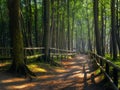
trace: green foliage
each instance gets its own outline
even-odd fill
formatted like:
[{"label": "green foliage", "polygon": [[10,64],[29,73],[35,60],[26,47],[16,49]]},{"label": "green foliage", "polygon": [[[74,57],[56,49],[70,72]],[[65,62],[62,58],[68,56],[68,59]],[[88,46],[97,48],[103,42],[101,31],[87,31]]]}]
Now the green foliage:
[{"label": "green foliage", "polygon": [[115,64],[119,66],[120,66],[120,57],[117,58],[119,59],[113,60],[112,57],[111,58],[110,54],[105,54],[105,57],[106,59],[111,61]]},{"label": "green foliage", "polygon": [[109,60],[112,60],[112,57],[111,59],[110,54],[105,54],[105,58]]}]

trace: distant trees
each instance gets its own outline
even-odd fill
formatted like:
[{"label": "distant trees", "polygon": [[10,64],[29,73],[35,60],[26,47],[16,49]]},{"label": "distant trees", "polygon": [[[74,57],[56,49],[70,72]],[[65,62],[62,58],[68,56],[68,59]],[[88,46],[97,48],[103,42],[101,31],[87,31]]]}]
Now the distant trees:
[{"label": "distant trees", "polygon": [[[117,59],[117,55],[119,50],[119,44],[120,46],[119,39],[119,20],[118,20],[119,18],[118,17],[120,14],[118,13],[119,9],[118,10],[119,5],[118,4],[118,0],[114,0],[102,1],[94,0],[93,5],[94,5],[93,9],[94,7],[94,18],[95,30],[96,46],[97,53],[104,56],[107,51],[106,52],[108,46],[109,48],[109,52],[111,55],[114,61],[115,60]],[[102,17],[100,18],[97,17]],[[108,22],[109,21],[111,22]],[[100,26],[102,27],[99,27]]]}]

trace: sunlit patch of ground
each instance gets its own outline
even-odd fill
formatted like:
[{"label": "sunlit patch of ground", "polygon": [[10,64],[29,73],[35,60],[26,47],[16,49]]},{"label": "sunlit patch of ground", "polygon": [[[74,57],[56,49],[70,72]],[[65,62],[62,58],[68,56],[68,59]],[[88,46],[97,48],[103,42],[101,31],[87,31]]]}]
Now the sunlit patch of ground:
[{"label": "sunlit patch of ground", "polygon": [[0,67],[4,67],[10,64],[9,62],[4,62],[6,63],[0,63]]},{"label": "sunlit patch of ground", "polygon": [[68,59],[72,59],[71,55],[70,57],[69,55]]},{"label": "sunlit patch of ground", "polygon": [[31,69],[29,70],[32,70],[34,72],[47,72],[43,67],[42,69],[39,65],[33,64],[31,64],[27,66]]},{"label": "sunlit patch of ground", "polygon": [[25,79],[23,78],[11,78],[13,79],[10,78],[6,80],[1,80],[2,83],[8,83],[17,82],[20,81],[18,82],[25,81]]},{"label": "sunlit patch of ground", "polygon": [[30,88],[36,85],[35,83],[25,83],[27,84],[19,85],[15,85],[7,86],[6,89],[11,90],[20,90],[21,88],[21,90],[25,88]]},{"label": "sunlit patch of ground", "polygon": [[55,69],[55,72],[62,73],[63,73],[67,71],[64,69],[59,69],[61,68],[57,69],[59,68]]}]

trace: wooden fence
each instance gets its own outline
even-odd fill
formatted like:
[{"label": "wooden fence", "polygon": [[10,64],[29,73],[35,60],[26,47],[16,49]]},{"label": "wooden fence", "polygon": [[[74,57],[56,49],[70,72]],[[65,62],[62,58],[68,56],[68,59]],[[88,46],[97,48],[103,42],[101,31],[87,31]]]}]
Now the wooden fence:
[{"label": "wooden fence", "polygon": [[[34,56],[34,53],[31,54],[29,53],[35,51],[40,53],[39,54],[38,56],[42,56],[43,54],[42,53],[42,49],[43,51],[44,47],[25,47],[24,50],[24,54],[25,58],[29,57],[32,56],[30,57]],[[12,48],[8,47],[0,47],[1,57],[0,55],[0,60],[9,60],[13,58],[11,58]]]},{"label": "wooden fence", "polygon": [[95,60],[97,64],[102,71],[112,84],[115,89],[116,90],[120,90],[118,88],[118,84],[120,84],[119,81],[119,77],[118,73],[120,73],[120,67],[119,67],[111,62],[110,60],[105,59],[105,58],[94,53],[90,53],[90,57],[94,60]]},{"label": "wooden fence", "polygon": [[[75,54],[76,53],[70,50],[67,50],[54,48],[50,48],[49,50],[49,54],[50,58],[54,59],[52,58],[55,56],[57,56],[57,58],[61,56],[61,60],[63,57],[67,57]],[[33,54],[35,53],[30,54],[29,53],[34,51],[35,52],[37,51],[39,55],[40,56],[44,55],[42,52],[43,49],[44,51],[44,47],[25,47],[24,50],[24,54],[25,58],[35,56]],[[11,54],[10,54],[12,50],[12,48],[8,47],[9,48],[5,47],[0,47],[0,52],[2,53],[3,51],[3,55],[0,55],[3,57],[0,57],[0,60],[7,60],[12,59],[11,56]]]},{"label": "wooden fence", "polygon": [[63,58],[68,58],[68,56],[72,56],[76,54],[77,53],[71,50],[60,49],[54,48],[50,48],[49,51],[50,49],[49,53],[51,58],[52,58],[52,60],[55,55],[58,59],[60,56],[61,61]]}]

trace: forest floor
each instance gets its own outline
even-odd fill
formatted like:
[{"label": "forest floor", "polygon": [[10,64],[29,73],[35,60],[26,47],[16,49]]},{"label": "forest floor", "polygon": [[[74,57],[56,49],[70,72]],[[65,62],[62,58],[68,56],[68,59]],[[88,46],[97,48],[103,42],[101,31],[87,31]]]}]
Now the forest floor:
[{"label": "forest floor", "polygon": [[[109,85],[105,83],[104,80],[104,75],[100,73],[100,70],[98,69],[97,68],[92,60],[91,61],[87,55],[77,55],[73,58],[69,58],[68,60],[62,60],[62,67],[52,67],[52,68],[48,66],[48,67],[43,68],[43,67],[36,70],[37,72],[35,72],[37,76],[35,79],[34,77],[32,81],[29,80],[29,78],[19,78],[8,73],[0,71],[0,90],[112,90],[114,89],[106,88]],[[34,68],[33,71],[36,69],[36,66],[33,65],[31,69]],[[42,71],[42,72],[38,72],[40,71]]]}]

